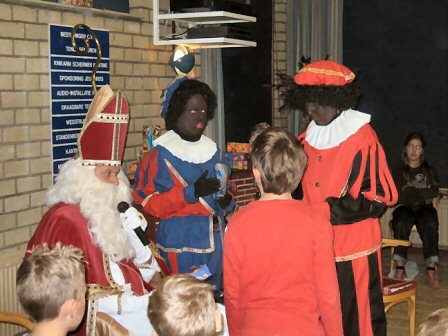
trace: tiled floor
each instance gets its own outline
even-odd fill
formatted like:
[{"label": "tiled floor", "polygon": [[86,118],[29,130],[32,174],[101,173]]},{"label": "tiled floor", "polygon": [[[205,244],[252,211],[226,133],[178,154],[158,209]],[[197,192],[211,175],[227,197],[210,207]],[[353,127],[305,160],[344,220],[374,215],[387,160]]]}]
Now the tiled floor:
[{"label": "tiled floor", "polygon": [[[424,275],[425,267],[421,248],[411,247],[408,254],[408,259],[418,263],[419,273],[416,278],[418,283],[416,305],[416,334],[418,331],[418,327],[426,318],[432,312],[441,308],[448,308],[448,250],[443,250],[439,251],[440,263],[439,269],[440,283],[440,288],[436,289],[430,288],[427,283]],[[387,314],[388,330],[388,336],[405,336],[409,335],[409,321],[407,315],[407,303],[401,303],[391,308]],[[390,253],[387,251],[383,251],[383,268],[384,274],[388,274],[390,269]]]}]

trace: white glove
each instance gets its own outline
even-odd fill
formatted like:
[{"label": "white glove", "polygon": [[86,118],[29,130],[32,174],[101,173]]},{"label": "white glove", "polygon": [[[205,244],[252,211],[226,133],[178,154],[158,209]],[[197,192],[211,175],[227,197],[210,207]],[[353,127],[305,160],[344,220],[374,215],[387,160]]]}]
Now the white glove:
[{"label": "white glove", "polygon": [[135,208],[131,206],[124,213],[120,213],[120,217],[122,220],[123,226],[126,231],[126,227],[127,227],[133,230],[139,227],[141,227],[143,231],[145,231],[148,225],[146,220],[143,214],[141,213]]},{"label": "white glove", "polygon": [[148,224],[144,216],[138,210],[133,207],[129,207],[124,213],[120,213],[120,217],[122,221],[123,228],[128,235],[128,236],[136,254],[134,261],[137,265],[142,264],[146,262],[151,258],[152,254],[148,246],[145,246],[136,233],[135,229],[141,228],[144,232]]}]

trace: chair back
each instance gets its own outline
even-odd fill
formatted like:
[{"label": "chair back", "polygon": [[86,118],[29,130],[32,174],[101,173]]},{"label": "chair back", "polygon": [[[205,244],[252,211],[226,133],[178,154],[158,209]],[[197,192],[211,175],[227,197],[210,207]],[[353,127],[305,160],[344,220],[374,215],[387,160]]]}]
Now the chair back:
[{"label": "chair back", "polygon": [[[19,326],[24,328],[30,331],[33,329],[34,325],[33,321],[24,314],[0,311],[0,324],[7,324],[15,326]],[[10,332],[15,333],[15,330]]]}]

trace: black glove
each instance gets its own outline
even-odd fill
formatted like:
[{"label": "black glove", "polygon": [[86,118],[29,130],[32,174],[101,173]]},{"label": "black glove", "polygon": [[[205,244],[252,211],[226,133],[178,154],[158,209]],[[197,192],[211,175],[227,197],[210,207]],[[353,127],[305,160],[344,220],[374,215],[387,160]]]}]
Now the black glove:
[{"label": "black glove", "polygon": [[194,191],[195,197],[201,197],[212,194],[218,191],[220,187],[220,183],[218,179],[216,177],[208,178],[207,179],[208,170],[207,170],[195,181],[194,186]]},{"label": "black glove", "polygon": [[218,205],[223,209],[227,208],[227,206],[231,203],[232,199],[232,197],[230,193],[226,193],[223,197],[218,198],[217,201]]},{"label": "black glove", "polygon": [[379,218],[384,212],[387,207],[385,204],[375,201],[371,201],[365,198],[361,195],[355,200],[348,194],[347,194],[340,198],[334,197],[328,197],[326,200],[330,207],[330,221],[332,225],[343,224],[350,224],[369,218]]}]

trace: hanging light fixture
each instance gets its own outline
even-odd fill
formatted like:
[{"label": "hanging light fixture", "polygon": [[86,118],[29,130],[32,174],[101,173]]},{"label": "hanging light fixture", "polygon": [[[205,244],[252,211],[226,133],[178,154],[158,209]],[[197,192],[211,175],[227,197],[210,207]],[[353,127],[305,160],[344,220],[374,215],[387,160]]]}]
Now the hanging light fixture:
[{"label": "hanging light fixture", "polygon": [[173,68],[176,73],[180,76],[185,76],[194,68],[195,62],[194,54],[190,53],[186,47],[182,46],[177,46],[171,54],[170,58],[169,63]]}]

